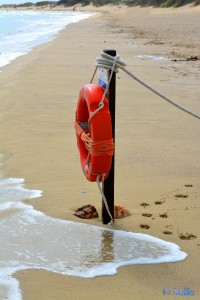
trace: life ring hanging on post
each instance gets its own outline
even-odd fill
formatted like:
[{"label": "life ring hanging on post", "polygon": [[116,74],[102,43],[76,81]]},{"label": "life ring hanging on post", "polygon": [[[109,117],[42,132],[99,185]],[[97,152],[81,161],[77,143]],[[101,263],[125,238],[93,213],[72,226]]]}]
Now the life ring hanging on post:
[{"label": "life ring hanging on post", "polygon": [[94,84],[87,84],[82,87],[79,93],[79,97],[77,105],[75,127],[77,138],[77,144],[79,151],[80,155],[80,159],[82,168],[85,175],[88,180],[93,182],[97,180],[101,181],[108,177],[112,162],[112,158],[114,151],[114,146],[112,132],[112,126],[110,113],[109,108],[108,100],[105,96],[102,106],[99,106],[101,101],[104,94],[104,90],[100,85]]}]

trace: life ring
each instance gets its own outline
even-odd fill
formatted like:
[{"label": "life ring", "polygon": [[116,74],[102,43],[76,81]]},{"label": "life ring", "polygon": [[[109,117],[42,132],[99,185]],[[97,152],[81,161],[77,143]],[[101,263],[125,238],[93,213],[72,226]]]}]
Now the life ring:
[{"label": "life ring", "polygon": [[[112,162],[112,158],[114,150],[114,146],[112,132],[112,125],[110,113],[109,108],[108,100],[105,96],[101,109],[99,109],[99,103],[101,102],[104,92],[103,88],[99,85],[95,84],[87,84],[82,87],[79,93],[79,97],[77,105],[75,125],[76,134],[77,138],[77,145],[79,150],[80,158],[82,169],[85,175],[88,180],[93,182],[97,180],[101,181],[108,177]],[[97,109],[99,111],[96,113]]]}]

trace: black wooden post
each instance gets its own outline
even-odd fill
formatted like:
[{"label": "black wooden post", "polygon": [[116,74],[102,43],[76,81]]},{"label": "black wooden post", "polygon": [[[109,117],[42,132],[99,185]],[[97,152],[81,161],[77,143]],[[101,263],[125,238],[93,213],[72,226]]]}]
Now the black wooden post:
[{"label": "black wooden post", "polygon": [[[104,181],[103,186],[103,191],[106,198],[109,209],[114,221],[114,173],[115,157],[113,154],[112,160],[112,164],[110,172],[108,178]],[[111,117],[112,124],[112,128],[114,143],[115,141],[115,100],[116,80],[116,76],[115,72],[113,72],[107,96],[109,101],[109,106]],[[102,202],[102,220],[103,224],[107,224],[112,220],[107,212],[107,211],[103,201]],[[112,56],[116,56],[116,51],[114,50],[104,50],[104,52]],[[110,70],[109,73],[111,72]]]}]

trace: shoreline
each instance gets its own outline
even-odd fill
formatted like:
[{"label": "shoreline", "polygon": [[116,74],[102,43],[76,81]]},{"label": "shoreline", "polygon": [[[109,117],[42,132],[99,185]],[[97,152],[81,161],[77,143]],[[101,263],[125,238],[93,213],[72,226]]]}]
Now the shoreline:
[{"label": "shoreline", "polygon": [[[127,63],[129,69],[160,90],[193,110],[198,112],[198,79],[199,61],[186,63],[172,62],[169,57],[187,57],[194,54],[199,56],[198,41],[198,24],[187,27],[191,20],[196,21],[199,8],[173,10],[167,9],[136,8],[109,10],[68,26],[52,41],[34,48],[30,53],[17,59],[3,69],[0,78],[2,89],[0,93],[1,109],[1,128],[5,134],[1,139],[2,153],[5,157],[3,167],[5,175],[25,178],[27,188],[43,190],[43,198],[27,201],[36,209],[53,217],[102,226],[100,219],[80,220],[73,216],[73,210],[90,202],[101,212],[101,202],[96,186],[87,182],[81,172],[73,125],[77,98],[80,87],[90,80],[96,58],[103,48],[116,48]],[[110,298],[110,288],[113,292],[113,299],[121,299],[122,293],[125,299],[161,299],[163,287],[182,289],[186,287],[194,290],[196,299],[200,291],[198,284],[199,272],[199,263],[197,259],[199,251],[198,221],[199,205],[199,160],[198,121],[167,104],[131,80],[120,70],[117,86],[116,173],[116,204],[122,204],[132,212],[131,216],[115,222],[113,228],[145,233],[173,242],[180,246],[190,256],[184,262],[175,264],[129,266],[120,268],[115,276],[96,278],[92,280],[73,277],[67,277],[39,270],[21,271],[14,276],[19,279],[23,294],[23,299],[66,299],[66,295],[71,299],[92,299],[93,294],[99,300],[104,296]],[[137,55],[162,55],[169,60],[158,62],[139,59]],[[197,239],[187,240],[181,239],[178,235],[188,233],[196,235]],[[157,24],[158,18],[165,26],[161,32]],[[147,230],[139,228],[144,223],[151,227]],[[152,213],[152,218],[145,218],[142,213]],[[175,198],[177,194],[183,195],[188,194],[187,198]],[[175,26],[180,34],[169,30]],[[141,203],[147,203],[150,207],[142,208]],[[163,219],[160,215],[166,213],[168,217]],[[77,291],[76,285],[81,285],[81,291]],[[120,284],[121,292],[114,288]],[[192,35],[187,34],[192,30],[196,31]],[[82,195],[82,191],[87,191],[87,196]],[[168,230],[173,234],[162,234]],[[149,18],[144,22],[146,13]],[[187,14],[188,20],[183,23]],[[160,205],[154,203],[161,201]]]},{"label": "shoreline", "polygon": [[[43,44],[54,39],[61,30],[71,23],[74,23],[86,18],[90,17],[93,13],[72,12],[61,12],[63,11],[55,12],[37,12],[19,11],[15,12],[13,11],[9,13],[5,12],[0,12],[1,20],[1,27],[0,35],[2,38],[0,45],[1,49],[0,58],[0,71],[1,73],[4,66],[10,63],[18,57],[25,55],[38,45]],[[13,17],[18,25],[19,29],[16,33],[14,28],[10,28],[10,32],[6,32],[7,27],[6,23],[12,22]],[[41,29],[39,32],[37,27],[39,22],[41,25]],[[10,39],[10,44],[12,41],[12,49],[9,45],[8,39]],[[23,40],[27,34],[30,38]],[[26,17],[30,20],[28,24],[26,21]]]}]

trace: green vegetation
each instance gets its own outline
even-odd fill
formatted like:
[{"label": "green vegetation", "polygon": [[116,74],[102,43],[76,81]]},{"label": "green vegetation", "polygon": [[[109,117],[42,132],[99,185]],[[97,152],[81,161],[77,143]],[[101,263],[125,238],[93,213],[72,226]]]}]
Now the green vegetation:
[{"label": "green vegetation", "polygon": [[80,1],[76,0],[61,0],[57,2],[57,5],[72,6],[77,4],[80,3],[84,6],[87,5],[89,5],[91,1],[89,0],[78,0]]},{"label": "green vegetation", "polygon": [[188,0],[167,0],[161,4],[161,7],[171,7],[171,6],[175,7],[179,7],[190,3],[190,1]]},{"label": "green vegetation", "polygon": [[200,0],[193,1],[191,0],[124,0],[124,4],[125,3],[130,6],[137,6],[135,5],[141,6],[145,6],[162,7],[175,7],[175,8],[183,6],[187,4],[191,4],[191,5],[195,6],[200,4]]},{"label": "green vegetation", "polygon": [[33,3],[29,2],[27,2],[23,4],[19,4],[18,7],[29,7],[33,5]]},{"label": "green vegetation", "polygon": [[80,3],[83,5],[87,5],[91,3],[96,6],[100,6],[105,5],[110,3],[113,4],[117,4],[124,3],[130,6],[137,6],[135,5],[144,6],[164,7],[179,7],[188,4],[193,4],[193,6],[199,5],[200,4],[200,0],[61,0],[57,2],[57,5],[71,6]]},{"label": "green vegetation", "polygon": [[60,6],[62,5],[67,7],[68,6],[73,6],[77,4],[82,4],[83,6],[88,5],[91,3],[96,6],[100,6],[108,4],[113,4],[118,5],[116,4],[124,3],[130,6],[142,6],[165,7],[175,7],[175,8],[188,4],[190,4],[194,6],[200,5],[200,0],[61,0],[57,1],[42,1],[35,3],[29,2],[23,3],[25,4],[13,5],[1,5],[0,7],[3,8],[31,7],[32,6],[41,7],[49,5],[50,6],[56,6],[56,5]]},{"label": "green vegetation", "polygon": [[91,3],[96,6],[101,6],[111,3],[109,4],[114,4],[125,3],[121,0],[61,0],[57,2],[57,5],[61,5],[68,6],[75,5],[81,3],[83,5],[89,5]]},{"label": "green vegetation", "polygon": [[54,4],[57,2],[47,1],[41,1],[39,2],[38,2],[35,4],[37,8],[38,7],[45,6]]}]

